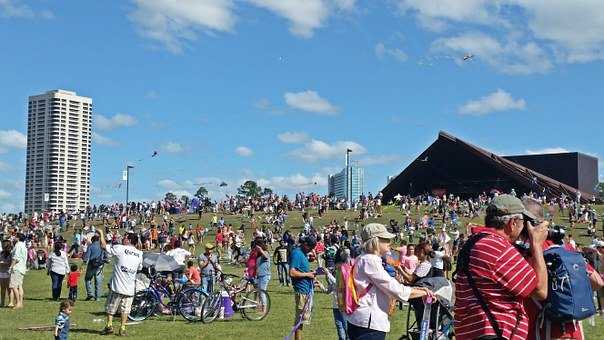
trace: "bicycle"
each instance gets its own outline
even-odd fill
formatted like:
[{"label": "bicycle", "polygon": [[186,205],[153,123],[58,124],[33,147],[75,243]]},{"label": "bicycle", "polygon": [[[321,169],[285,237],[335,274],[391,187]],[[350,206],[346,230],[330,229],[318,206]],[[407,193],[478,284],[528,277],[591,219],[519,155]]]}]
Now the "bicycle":
[{"label": "bicycle", "polygon": [[[258,290],[255,286],[252,279],[246,278],[231,274],[225,274],[219,270],[219,282],[223,290],[227,292],[234,312],[239,311],[245,319],[252,321],[259,321],[265,318],[268,314],[270,310],[270,298],[268,294],[265,290]],[[218,317],[221,311],[222,303],[222,293],[219,291],[213,293],[205,299],[201,311],[201,321],[204,323],[211,323]],[[233,285],[233,280],[240,279],[239,284]]]},{"label": "bicycle", "polygon": [[[133,321],[143,321],[155,314],[158,310],[162,311],[169,310],[171,315],[179,314],[189,321],[201,321],[201,308],[208,295],[201,287],[191,286],[185,287],[178,291],[174,290],[170,291],[169,281],[158,275],[153,275],[151,282],[148,288],[136,293],[133,300],[131,311],[128,318]],[[164,302],[167,297],[168,301]]]}]

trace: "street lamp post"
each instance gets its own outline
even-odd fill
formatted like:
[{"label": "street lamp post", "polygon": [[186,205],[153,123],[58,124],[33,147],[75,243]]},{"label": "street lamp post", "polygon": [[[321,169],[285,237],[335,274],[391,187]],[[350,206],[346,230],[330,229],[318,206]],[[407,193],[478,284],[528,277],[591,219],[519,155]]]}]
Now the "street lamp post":
[{"label": "street lamp post", "polygon": [[128,212],[129,194],[129,173],[130,169],[135,168],[132,166],[127,164],[125,173],[126,183],[126,211]]}]

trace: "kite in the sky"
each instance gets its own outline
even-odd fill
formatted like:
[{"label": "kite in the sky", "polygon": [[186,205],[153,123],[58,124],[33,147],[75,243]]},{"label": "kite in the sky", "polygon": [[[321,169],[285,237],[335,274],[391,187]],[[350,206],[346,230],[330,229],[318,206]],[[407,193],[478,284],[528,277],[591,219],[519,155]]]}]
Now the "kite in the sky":
[{"label": "kite in the sky", "polygon": [[156,151],[154,151],[151,157],[153,158],[154,157],[158,155],[158,152]]},{"label": "kite in the sky", "polygon": [[221,182],[219,186],[222,187],[226,187],[227,185],[227,183],[223,182]]},{"label": "kite in the sky", "polygon": [[474,56],[473,54],[469,53],[465,55],[464,54],[463,61],[467,61],[473,58]]}]

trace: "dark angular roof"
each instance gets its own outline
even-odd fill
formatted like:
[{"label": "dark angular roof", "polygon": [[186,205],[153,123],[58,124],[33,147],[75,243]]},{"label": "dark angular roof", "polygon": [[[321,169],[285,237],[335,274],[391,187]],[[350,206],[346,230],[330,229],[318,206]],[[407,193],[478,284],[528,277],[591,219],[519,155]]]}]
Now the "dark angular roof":
[{"label": "dark angular roof", "polygon": [[[457,186],[457,191],[467,189],[468,196],[474,190],[480,189],[484,190],[487,183],[497,177],[497,184],[501,181],[507,183],[509,188],[513,187],[521,192],[536,191],[544,191],[551,196],[559,196],[576,197],[577,189],[519,164],[469,143],[445,132],[440,131],[437,140],[386,186],[382,191],[385,200],[389,201],[398,193],[408,193],[407,186],[411,189],[414,182],[423,184],[424,189],[430,185],[438,187],[438,179],[453,186]],[[585,192],[581,192],[582,201],[587,202],[593,195]],[[428,159],[434,157],[434,162]],[[490,175],[482,175],[486,172]],[[484,183],[478,183],[483,179]]]}]

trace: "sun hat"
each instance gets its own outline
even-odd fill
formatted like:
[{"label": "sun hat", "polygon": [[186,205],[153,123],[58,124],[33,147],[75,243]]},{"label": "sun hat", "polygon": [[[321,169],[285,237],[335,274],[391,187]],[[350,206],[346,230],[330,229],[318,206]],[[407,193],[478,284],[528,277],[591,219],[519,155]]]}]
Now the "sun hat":
[{"label": "sun hat", "polygon": [[206,243],[205,246],[206,249],[211,250],[215,248],[214,244],[210,243]]},{"label": "sun hat", "polygon": [[382,224],[376,223],[370,223],[363,227],[361,234],[362,241],[366,241],[373,238],[377,237],[387,239],[391,239],[395,237],[395,235],[389,232],[386,227]]}]

